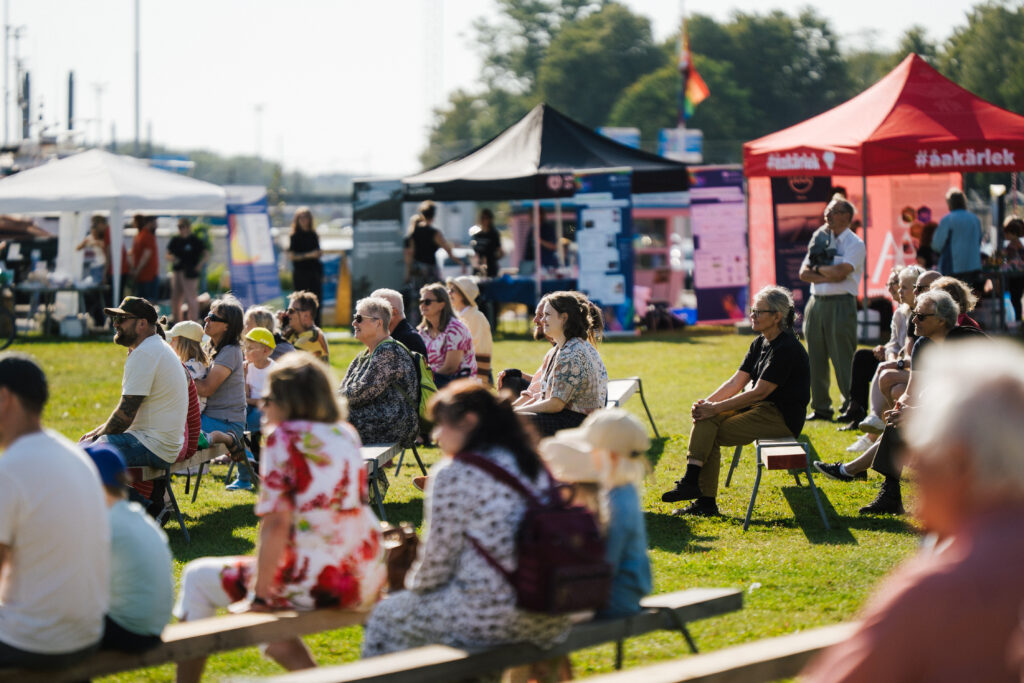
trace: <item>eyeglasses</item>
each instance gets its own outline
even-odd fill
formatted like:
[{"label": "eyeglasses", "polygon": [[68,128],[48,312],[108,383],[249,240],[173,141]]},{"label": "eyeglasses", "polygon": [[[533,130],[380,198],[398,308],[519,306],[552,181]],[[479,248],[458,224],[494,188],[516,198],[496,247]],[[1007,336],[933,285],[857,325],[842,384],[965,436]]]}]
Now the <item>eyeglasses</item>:
[{"label": "eyeglasses", "polygon": [[937,314],[924,314],[916,312],[912,312],[911,320],[923,320],[929,317],[935,316]]},{"label": "eyeglasses", "polygon": [[211,312],[206,315],[205,320],[210,321],[222,323],[226,323],[229,322],[225,319]]},{"label": "eyeglasses", "polygon": [[266,404],[276,402],[272,394],[265,394],[260,396],[260,400],[261,404],[266,405]]},{"label": "eyeglasses", "polygon": [[124,315],[115,315],[111,316],[111,320],[114,325],[119,325],[128,320],[134,320],[140,318],[136,316]]},{"label": "eyeglasses", "polygon": [[913,289],[914,293],[919,293],[924,291],[929,288],[927,286],[915,285]]},{"label": "eyeglasses", "polygon": [[382,320],[378,317],[368,316],[361,314],[357,314],[353,316],[353,322],[357,324],[361,324],[364,319],[375,320]]},{"label": "eyeglasses", "polygon": [[750,309],[750,315],[756,316],[762,314],[774,313],[770,310],[764,309]]},{"label": "eyeglasses", "polygon": [[434,299],[424,298],[420,300],[420,305],[430,305],[434,303],[441,303],[441,301],[437,299]]}]

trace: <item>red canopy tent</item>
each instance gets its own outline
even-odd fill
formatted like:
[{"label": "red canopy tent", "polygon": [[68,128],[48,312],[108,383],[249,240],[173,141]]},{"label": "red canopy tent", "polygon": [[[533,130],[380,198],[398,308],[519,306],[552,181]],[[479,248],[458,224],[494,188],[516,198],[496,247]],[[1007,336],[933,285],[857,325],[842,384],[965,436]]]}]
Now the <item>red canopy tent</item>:
[{"label": "red canopy tent", "polygon": [[[988,103],[941,75],[916,54],[911,54],[884,78],[854,98],[822,114],[744,145],[744,170],[750,181],[750,238],[752,254],[759,253],[769,258],[751,259],[752,291],[775,281],[774,232],[770,177],[833,176],[833,184],[857,187],[851,181],[860,180],[862,213],[868,226],[868,272],[872,293],[882,293],[888,268],[870,266],[897,255],[885,253],[885,235],[895,229],[900,205],[907,202],[893,192],[893,180],[904,183],[925,182],[922,174],[941,174],[940,184],[960,186],[963,172],[1007,172],[1019,170],[1024,163],[1024,117]],[[934,207],[935,221],[947,211],[944,204]],[[880,286],[873,274],[884,269]],[[899,180],[880,176],[902,176]]]}]

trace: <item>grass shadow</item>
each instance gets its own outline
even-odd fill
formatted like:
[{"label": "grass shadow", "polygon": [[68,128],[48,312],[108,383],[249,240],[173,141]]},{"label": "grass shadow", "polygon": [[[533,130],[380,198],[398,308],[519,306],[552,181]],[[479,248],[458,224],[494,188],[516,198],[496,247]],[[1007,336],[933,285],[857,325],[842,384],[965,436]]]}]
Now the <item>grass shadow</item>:
[{"label": "grass shadow", "polygon": [[254,551],[255,545],[251,540],[239,537],[231,533],[234,529],[253,525],[256,520],[253,509],[253,501],[240,499],[238,503],[200,514],[198,505],[193,506],[189,497],[187,502],[180,496],[178,501],[187,525],[191,542],[187,544],[175,517],[172,515],[165,527],[174,557],[185,562],[199,557],[214,556],[247,555]]},{"label": "grass shadow", "polygon": [[782,494],[789,506],[793,510],[795,522],[810,543],[817,545],[857,545],[858,542],[821,488],[817,489],[819,496],[831,529],[825,529],[811,490],[808,485],[782,487]]},{"label": "grass shadow", "polygon": [[684,516],[675,516],[669,513],[652,512],[647,511],[644,515],[648,538],[649,548],[657,548],[672,553],[694,552],[695,553],[712,551],[711,543],[719,537],[712,535],[700,535],[693,532],[689,520]]},{"label": "grass shadow", "polygon": [[647,454],[652,470],[657,467],[665,451],[669,438],[665,436],[651,439],[651,446],[647,453]]}]

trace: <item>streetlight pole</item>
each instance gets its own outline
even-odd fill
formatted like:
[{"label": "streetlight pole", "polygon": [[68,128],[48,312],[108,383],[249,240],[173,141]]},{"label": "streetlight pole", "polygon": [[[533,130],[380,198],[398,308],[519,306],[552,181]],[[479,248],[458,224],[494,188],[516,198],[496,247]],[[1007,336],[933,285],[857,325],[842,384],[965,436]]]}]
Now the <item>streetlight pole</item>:
[{"label": "streetlight pole", "polygon": [[140,29],[140,4],[139,0],[135,0],[134,5],[134,93],[135,100],[134,105],[134,155],[139,155],[141,150],[140,145]]}]

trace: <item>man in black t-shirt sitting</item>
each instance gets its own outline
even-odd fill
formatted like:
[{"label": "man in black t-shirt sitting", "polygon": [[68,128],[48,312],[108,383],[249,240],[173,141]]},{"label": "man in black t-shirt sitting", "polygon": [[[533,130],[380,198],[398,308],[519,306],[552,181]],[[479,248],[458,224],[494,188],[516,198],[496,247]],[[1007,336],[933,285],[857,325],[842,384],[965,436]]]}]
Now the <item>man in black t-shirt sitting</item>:
[{"label": "man in black t-shirt sitting", "polygon": [[[790,290],[775,286],[764,287],[756,296],[750,314],[753,331],[761,333],[751,345],[739,370],[708,397],[693,404],[691,412],[694,421],[690,436],[686,472],[673,489],[663,494],[663,502],[694,500],[688,507],[677,510],[673,514],[718,515],[716,499],[721,458],[720,447],[748,444],[759,438],[797,437],[803,429],[806,407],[810,399],[810,371],[807,352],[792,334],[794,307]],[[752,382],[753,388],[743,391]]]}]

